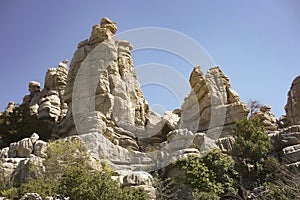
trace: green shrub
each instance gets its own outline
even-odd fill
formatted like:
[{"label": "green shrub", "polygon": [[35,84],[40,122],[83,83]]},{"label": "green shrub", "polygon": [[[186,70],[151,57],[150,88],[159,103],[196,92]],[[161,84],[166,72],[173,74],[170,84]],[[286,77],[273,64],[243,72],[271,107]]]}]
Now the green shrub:
[{"label": "green shrub", "polygon": [[268,172],[266,170],[265,166],[265,162],[271,152],[272,148],[270,138],[267,134],[259,119],[254,118],[248,120],[244,119],[236,123],[236,128],[234,132],[235,143],[233,149],[233,155],[239,158],[238,162],[236,162],[236,167],[240,173],[243,187],[248,189],[252,189],[261,185],[264,183]]},{"label": "green shrub", "polygon": [[106,165],[102,164],[102,171],[91,170],[87,163],[89,157],[83,144],[77,139],[73,138],[72,140],[63,140],[55,142],[51,142],[47,149],[46,153],[47,155],[44,162],[46,172],[43,177],[42,177],[37,180],[30,180],[22,185],[18,188],[6,188],[2,191],[2,195],[11,199],[19,199],[26,193],[32,193],[32,192],[40,194],[42,198],[59,195],[65,197],[70,197],[71,200],[74,199],[78,200],[82,199],[97,200],[109,199],[122,200],[147,200],[147,193],[142,188],[122,188],[119,183],[111,179],[112,172]]},{"label": "green shrub", "polygon": [[254,165],[255,170],[258,170],[259,164],[263,163],[267,156],[271,151],[272,147],[271,143],[270,138],[267,134],[259,119],[254,118],[249,120],[245,119],[241,120],[236,123],[236,128],[234,134],[235,142],[233,152],[234,155],[243,159],[248,163]]},{"label": "green shrub", "polygon": [[191,157],[177,161],[176,161],[175,165],[179,166],[186,174],[185,182],[193,187],[195,191],[204,192],[203,194],[208,193],[213,193],[217,195],[222,195],[227,193],[231,193],[236,194],[237,192],[237,185],[236,185],[238,173],[234,170],[234,162],[231,157],[224,154],[219,150],[216,149],[209,152],[207,156],[203,158],[197,157]]},{"label": "green shrub", "polygon": [[205,192],[204,192],[197,191],[193,192],[193,199],[196,200],[220,200],[220,197],[214,193],[210,192],[211,193]]}]

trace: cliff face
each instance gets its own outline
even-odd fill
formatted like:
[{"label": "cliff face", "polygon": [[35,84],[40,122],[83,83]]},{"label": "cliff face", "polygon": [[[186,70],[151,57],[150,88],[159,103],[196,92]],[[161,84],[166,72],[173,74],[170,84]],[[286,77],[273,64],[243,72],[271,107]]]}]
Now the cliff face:
[{"label": "cliff face", "polygon": [[293,81],[290,89],[288,93],[288,98],[287,103],[285,107],[286,114],[287,120],[289,125],[299,125],[300,123],[300,75],[293,80]]}]

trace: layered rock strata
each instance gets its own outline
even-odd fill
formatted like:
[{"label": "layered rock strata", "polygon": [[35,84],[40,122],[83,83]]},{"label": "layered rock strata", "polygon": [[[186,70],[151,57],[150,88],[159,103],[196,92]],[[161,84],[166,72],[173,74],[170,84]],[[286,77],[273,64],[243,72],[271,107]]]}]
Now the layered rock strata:
[{"label": "layered rock strata", "polygon": [[200,67],[195,67],[190,77],[190,83],[192,90],[190,94],[186,97],[182,106],[181,107],[181,128],[187,128],[194,132],[206,132],[208,137],[215,139],[229,135],[231,135],[236,122],[241,119],[246,118],[249,112],[249,108],[245,103],[241,102],[238,95],[231,87],[228,79],[218,67],[212,68],[207,71],[206,75],[204,75]]}]

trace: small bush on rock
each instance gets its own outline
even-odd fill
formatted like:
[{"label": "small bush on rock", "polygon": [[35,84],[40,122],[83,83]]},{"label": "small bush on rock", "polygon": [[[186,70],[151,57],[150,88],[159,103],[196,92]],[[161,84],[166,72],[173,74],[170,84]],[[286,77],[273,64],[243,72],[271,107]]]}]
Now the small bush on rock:
[{"label": "small bush on rock", "polygon": [[193,187],[196,192],[195,196],[200,196],[207,195],[211,193],[221,196],[228,193],[237,194],[237,182],[238,174],[234,167],[234,162],[232,158],[224,154],[219,150],[216,149],[209,152],[207,156],[202,158],[198,157],[191,157],[177,161],[176,161],[175,165],[179,166],[186,174],[185,182]]}]

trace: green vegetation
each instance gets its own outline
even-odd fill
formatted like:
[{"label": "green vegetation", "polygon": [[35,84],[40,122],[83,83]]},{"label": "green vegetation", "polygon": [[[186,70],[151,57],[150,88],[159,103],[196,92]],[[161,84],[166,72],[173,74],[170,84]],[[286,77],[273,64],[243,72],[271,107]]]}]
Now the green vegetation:
[{"label": "green vegetation", "polygon": [[236,123],[236,128],[234,132],[235,144],[234,143],[233,155],[239,158],[241,162],[237,162],[237,168],[242,177],[243,186],[250,189],[259,186],[264,182],[265,176],[263,175],[266,171],[264,168],[264,164],[268,156],[271,152],[272,148],[271,142],[269,137],[266,133],[264,127],[262,127],[259,119],[244,119]]},{"label": "green vegetation", "polygon": [[19,105],[21,106],[16,106],[11,113],[5,113],[5,112],[1,115],[0,116],[0,136],[3,141],[1,146],[0,147],[1,148],[5,147],[3,146],[8,146],[10,143],[18,141],[24,138],[28,137],[33,133],[35,132],[39,134],[40,138],[44,140],[48,140],[50,137],[51,133],[46,122],[41,120],[38,120],[36,115],[31,115],[28,106],[24,105]]},{"label": "green vegetation", "polygon": [[147,199],[147,194],[142,188],[122,188],[119,183],[111,179],[112,173],[110,169],[102,163],[98,164],[103,168],[100,171],[91,169],[87,162],[89,158],[87,153],[82,143],[74,138],[74,140],[68,140],[52,142],[47,149],[47,156],[45,159],[44,163],[46,170],[45,174],[37,180],[30,180],[17,188],[2,188],[1,195],[13,199],[18,199],[26,193],[30,192],[30,193],[34,192],[40,194],[44,198],[48,196],[54,196],[59,195],[63,197],[68,197],[72,200],[88,199],[93,200],[111,199],[120,200],[143,200]]},{"label": "green vegetation", "polygon": [[208,155],[203,158],[197,157],[191,157],[177,161],[175,164],[185,171],[186,176],[184,182],[191,185],[196,193],[194,194],[199,200],[200,196],[209,196],[209,194],[216,194],[216,197],[221,196],[228,193],[235,194],[237,193],[237,182],[238,174],[234,168],[234,162],[231,157],[224,154],[219,150],[215,149],[208,153]]}]

